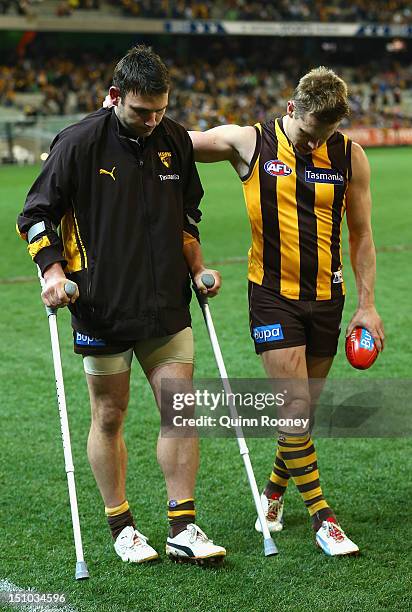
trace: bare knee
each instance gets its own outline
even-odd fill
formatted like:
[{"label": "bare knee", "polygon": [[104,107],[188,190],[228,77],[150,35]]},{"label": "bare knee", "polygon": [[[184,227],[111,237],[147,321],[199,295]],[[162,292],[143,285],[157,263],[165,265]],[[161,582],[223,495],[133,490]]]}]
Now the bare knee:
[{"label": "bare knee", "polygon": [[287,417],[293,419],[304,419],[309,418],[310,414],[310,401],[309,396],[305,397],[294,397],[286,406],[285,412],[287,413]]},{"label": "bare knee", "polygon": [[97,401],[92,407],[92,427],[97,428],[100,433],[108,437],[112,437],[117,435],[121,431],[126,413],[127,409],[127,404],[119,406],[121,405],[114,404],[110,401]]},{"label": "bare knee", "polygon": [[306,381],[302,380],[300,381],[293,381],[298,384],[289,384],[287,391],[286,400],[284,404],[278,408],[278,418],[285,422],[290,428],[289,433],[302,434],[309,430],[311,418],[311,409],[310,396]]},{"label": "bare knee", "polygon": [[128,384],[119,384],[119,380],[113,380],[111,385],[108,377],[99,377],[105,380],[96,380],[98,377],[88,378],[89,389],[91,405],[92,428],[96,429],[101,433],[106,436],[112,437],[117,435],[122,428],[127,409],[129,398],[129,389],[128,380],[121,381]]}]

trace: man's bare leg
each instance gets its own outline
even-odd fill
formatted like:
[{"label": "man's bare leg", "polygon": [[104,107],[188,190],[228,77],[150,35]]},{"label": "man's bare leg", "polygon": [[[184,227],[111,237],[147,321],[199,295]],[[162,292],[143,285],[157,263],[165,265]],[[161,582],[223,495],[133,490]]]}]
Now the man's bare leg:
[{"label": "man's bare leg", "polygon": [[87,447],[89,461],[99,489],[106,507],[116,507],[123,503],[126,498],[125,484],[126,480],[127,452],[123,436],[123,425],[128,406],[130,371],[111,375],[98,376],[86,374],[91,404],[91,414],[92,418]]},{"label": "man's bare leg", "polygon": [[[334,514],[324,498],[320,485],[316,451],[310,435],[309,426],[306,430],[299,433],[290,429],[280,432],[275,462],[270,479],[265,490],[265,496],[275,499],[283,494],[291,475],[303,499],[311,517],[316,532],[324,520],[328,518],[334,519]],[[310,418],[310,407],[311,403],[306,356],[306,347],[302,346],[267,351],[262,354],[263,363],[268,376],[273,379],[284,379],[291,382],[285,384],[289,390],[287,413],[281,415],[296,418]]]},{"label": "man's bare leg", "polygon": [[308,377],[310,381],[309,385],[310,389],[311,403],[311,410],[313,418],[316,408],[316,406],[325,384],[327,376],[332,366],[334,357],[319,357],[308,355],[306,357]]},{"label": "man's bare leg", "polygon": [[123,436],[123,429],[129,398],[130,370],[122,373],[98,376],[86,374],[91,404],[92,421],[88,441],[88,455],[90,464],[105,505],[105,509],[114,542],[114,549],[123,561],[137,563],[151,561],[157,558],[158,554],[147,542],[147,538],[135,529],[134,521],[126,497],[127,451]]},{"label": "man's bare leg", "polygon": [[[193,498],[197,472],[199,464],[199,448],[196,430],[192,430],[192,436],[188,437],[179,436],[177,431],[176,437],[163,437],[159,434],[157,449],[157,455],[158,461],[164,475],[169,499],[180,499]],[[193,375],[193,365],[182,363],[168,363],[156,367],[147,375],[153,390],[159,410],[161,409],[161,379],[184,379],[189,385]]]},{"label": "man's bare leg", "polygon": [[[199,449],[197,432],[195,428],[188,428],[183,435],[171,435],[163,437],[161,431],[158,439],[157,454],[158,461],[165,478],[169,502],[168,508],[169,534],[166,545],[166,554],[172,559],[179,561],[188,561],[194,563],[214,563],[223,559],[227,551],[222,547],[215,544],[198,527],[195,520],[195,511],[194,494],[196,478],[199,462]],[[172,363],[160,365],[147,374],[159,408],[162,412],[172,409],[171,398],[163,398],[167,405],[162,407],[161,386],[162,379],[183,379],[181,387],[182,392],[192,391],[193,364]]]}]

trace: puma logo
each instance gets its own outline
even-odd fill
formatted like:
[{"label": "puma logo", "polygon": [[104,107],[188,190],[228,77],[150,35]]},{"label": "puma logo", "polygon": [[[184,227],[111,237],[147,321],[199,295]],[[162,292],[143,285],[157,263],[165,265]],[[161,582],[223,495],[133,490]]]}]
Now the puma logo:
[{"label": "puma logo", "polygon": [[107,175],[111,176],[111,177],[114,181],[116,180],[114,174],[115,168],[117,167],[113,167],[111,171],[106,170],[101,168],[99,171],[99,174],[102,175],[106,174]]}]

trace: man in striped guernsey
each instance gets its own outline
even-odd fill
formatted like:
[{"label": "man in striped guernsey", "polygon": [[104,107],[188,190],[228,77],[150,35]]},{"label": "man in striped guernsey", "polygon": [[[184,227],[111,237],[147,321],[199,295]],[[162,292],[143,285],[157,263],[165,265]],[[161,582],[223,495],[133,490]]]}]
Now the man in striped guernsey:
[{"label": "man in striped guernsey", "polygon": [[[348,336],[356,325],[367,328],[374,338],[379,350],[383,349],[384,336],[383,325],[374,305],[375,255],[371,226],[370,169],[363,149],[337,130],[339,123],[349,112],[347,85],[331,70],[320,66],[303,76],[288,103],[286,116],[253,126],[241,127],[233,125],[220,126],[203,133],[191,132],[196,160],[203,162],[230,161],[242,181],[252,233],[248,270],[251,335],[269,378],[294,380],[293,391],[288,404],[289,415],[308,415],[318,399],[337,349],[345,292],[342,270],[341,233],[345,211],[349,232],[350,255],[358,292],[358,306],[346,330]],[[262,502],[271,532],[282,530],[283,499],[290,477],[294,480],[310,514],[318,545],[328,555],[356,554],[360,550],[345,534],[324,497],[320,486],[316,452],[310,431],[286,429],[280,432],[273,469],[262,496]],[[261,530],[257,520],[255,528]]]}]

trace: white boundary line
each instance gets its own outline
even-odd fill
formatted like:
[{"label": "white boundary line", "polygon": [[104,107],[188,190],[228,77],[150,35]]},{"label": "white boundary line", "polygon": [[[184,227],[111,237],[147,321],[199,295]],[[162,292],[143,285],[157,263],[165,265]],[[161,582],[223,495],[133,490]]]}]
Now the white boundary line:
[{"label": "white boundary line", "polygon": [[58,606],[51,604],[47,604],[15,603],[8,603],[6,593],[17,592],[25,593],[29,592],[38,593],[32,587],[23,588],[14,584],[6,579],[0,579],[0,608],[4,605],[17,609],[18,608],[22,610],[22,612],[77,612],[76,608],[64,604],[60,606]]}]

